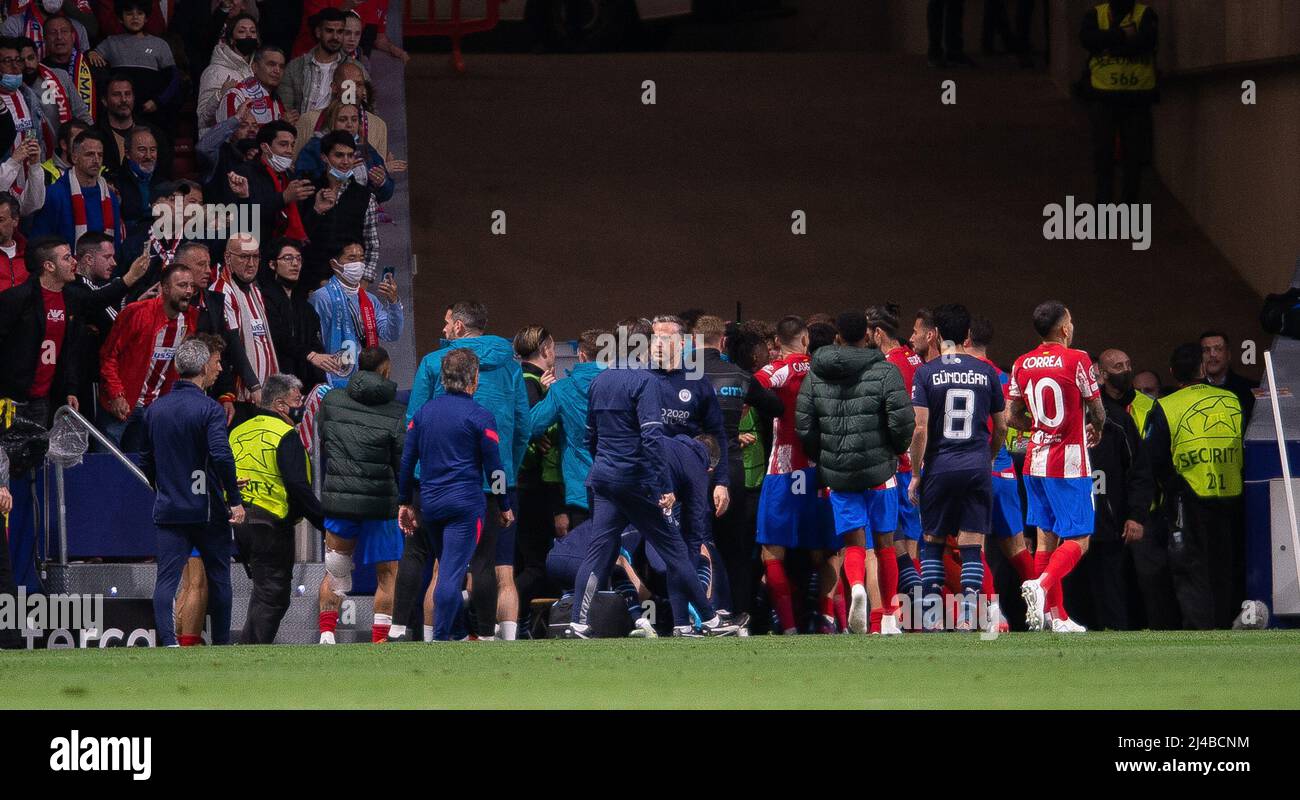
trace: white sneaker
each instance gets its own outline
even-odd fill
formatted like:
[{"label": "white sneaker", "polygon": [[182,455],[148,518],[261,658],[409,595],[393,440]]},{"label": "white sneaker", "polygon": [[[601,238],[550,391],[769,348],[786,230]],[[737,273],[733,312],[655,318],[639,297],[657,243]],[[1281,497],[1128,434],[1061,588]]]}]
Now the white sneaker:
[{"label": "white sneaker", "polygon": [[1056,633],[1086,633],[1088,629],[1071,619],[1053,619],[1051,630]]},{"label": "white sneaker", "polygon": [[325,645],[332,645],[336,644],[336,641],[334,632],[327,631],[322,633],[321,631],[319,643]]},{"label": "white sneaker", "polygon": [[869,597],[863,584],[854,584],[851,590],[851,604],[848,616],[848,627],[851,632],[857,634],[863,634],[868,632]]},{"label": "white sneaker", "polygon": [[882,616],[880,634],[883,635],[901,635],[903,632],[899,624],[897,615],[887,615]]},{"label": "white sneaker", "polygon": [[635,622],[633,630],[629,633],[629,637],[634,638],[658,638],[658,634],[650,623],[648,619],[644,618],[638,618]]},{"label": "white sneaker", "polygon": [[1045,602],[1045,594],[1038,579],[1033,579],[1022,583],[1021,591],[1026,606],[1026,623],[1029,631],[1043,631],[1046,627]]}]

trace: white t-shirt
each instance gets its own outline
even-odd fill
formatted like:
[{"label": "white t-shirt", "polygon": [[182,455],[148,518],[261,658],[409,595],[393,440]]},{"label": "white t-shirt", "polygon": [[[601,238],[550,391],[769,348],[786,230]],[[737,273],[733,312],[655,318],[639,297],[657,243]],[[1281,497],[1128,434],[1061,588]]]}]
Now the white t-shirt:
[{"label": "white t-shirt", "polygon": [[314,83],[312,95],[308,99],[308,110],[322,110],[328,106],[331,98],[333,73],[341,61],[341,57],[335,59],[333,63],[323,64],[316,60],[313,54],[312,59],[312,68],[318,72],[318,80]]}]

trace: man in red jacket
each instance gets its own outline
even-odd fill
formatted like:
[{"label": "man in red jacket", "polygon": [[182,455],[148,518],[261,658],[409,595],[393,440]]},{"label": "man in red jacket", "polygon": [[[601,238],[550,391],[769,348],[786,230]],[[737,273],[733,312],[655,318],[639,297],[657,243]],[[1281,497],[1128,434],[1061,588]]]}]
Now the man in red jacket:
[{"label": "man in red jacket", "polygon": [[130,303],[119,315],[101,351],[101,383],[100,403],[106,414],[101,416],[101,427],[129,453],[140,447],[140,425],[144,412],[152,402],[169,391],[177,376],[172,361],[177,347],[188,337],[197,332],[198,311],[190,306],[194,291],[194,279],[190,270],[182,265],[174,265],[163,274],[159,297]]}]

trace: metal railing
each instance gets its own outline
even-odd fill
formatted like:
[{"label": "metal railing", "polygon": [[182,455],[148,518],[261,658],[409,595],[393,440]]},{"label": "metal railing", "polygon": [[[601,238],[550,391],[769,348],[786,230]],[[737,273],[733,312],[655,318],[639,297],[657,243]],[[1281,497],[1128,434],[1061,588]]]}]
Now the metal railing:
[{"label": "metal railing", "polygon": [[[66,405],[56,410],[52,431],[61,419],[69,419],[83,430],[126,468],[135,478],[152,491],[153,488],[145,474],[106,436],[76,410]],[[59,547],[59,565],[66,565],[68,561],[67,512],[64,472],[64,467],[56,461],[54,467],[55,492],[57,511],[56,516]],[[50,518],[47,513],[45,520],[47,551],[48,547]]]}]

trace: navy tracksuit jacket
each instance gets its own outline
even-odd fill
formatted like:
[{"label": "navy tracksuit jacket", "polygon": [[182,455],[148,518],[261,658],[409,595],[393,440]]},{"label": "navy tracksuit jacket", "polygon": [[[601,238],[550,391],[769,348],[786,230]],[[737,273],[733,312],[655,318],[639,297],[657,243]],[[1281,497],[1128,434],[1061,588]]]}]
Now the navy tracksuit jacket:
[{"label": "navy tracksuit jacket", "polygon": [[[724,426],[723,414],[714,388],[704,375],[692,379],[683,369],[653,371],[661,382],[660,389],[665,436],[672,436],[680,434],[693,437],[702,433],[707,433],[716,437],[721,453],[720,464],[728,465],[728,436]],[[710,482],[711,486],[729,486],[729,471],[724,468],[715,471]]]},{"label": "navy tracksuit jacket", "polygon": [[209,584],[209,603],[213,644],[229,644],[231,605],[230,565],[233,548],[233,534],[229,519],[229,506],[244,505],[237,484],[235,461],[229,445],[225,411],[192,381],[177,380],[170,392],[152,403],[143,414],[143,470],[157,491],[153,516],[157,531],[158,554],[154,606],[159,646],[176,645],[173,604],[185,563],[196,547],[203,560]]}]

